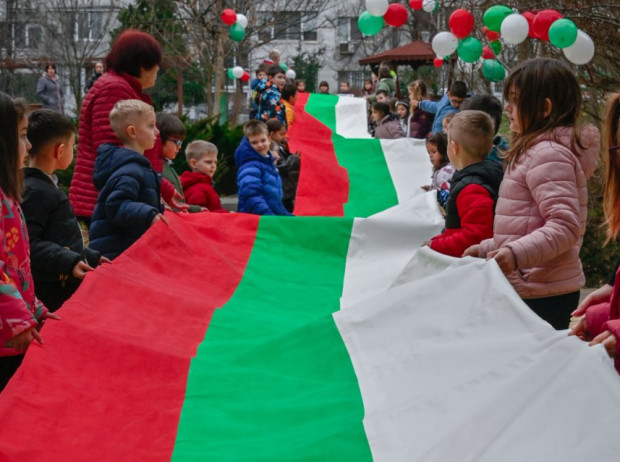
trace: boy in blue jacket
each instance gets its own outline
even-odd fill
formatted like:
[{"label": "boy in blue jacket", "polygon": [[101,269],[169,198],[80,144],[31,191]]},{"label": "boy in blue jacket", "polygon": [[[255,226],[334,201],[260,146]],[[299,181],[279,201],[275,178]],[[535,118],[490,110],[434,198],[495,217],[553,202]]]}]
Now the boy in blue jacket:
[{"label": "boy in blue jacket", "polygon": [[111,127],[124,144],[122,147],[106,144],[101,145],[98,149],[93,175],[94,183],[99,192],[89,231],[90,247],[100,252],[106,257],[112,259],[116,257],[138,240],[151,225],[161,220],[166,221],[163,215],[163,206],[160,199],[161,175],[153,170],[149,160],[143,156],[145,150],[151,149],[155,144],[158,134],[154,109],[149,105],[139,100],[122,100],[116,103],[109,116]]},{"label": "boy in blue jacket", "polygon": [[424,111],[435,114],[431,132],[433,134],[443,132],[443,127],[442,123],[445,116],[452,113],[459,111],[460,106],[467,97],[468,90],[466,84],[461,81],[455,81],[450,87],[449,91],[438,101],[434,102],[425,100],[421,101],[414,100],[410,101],[412,110],[418,107]]},{"label": "boy in blue jacket", "polygon": [[235,162],[238,170],[237,174],[238,196],[238,211],[262,215],[292,215],[284,206],[282,202],[283,196],[281,179],[275,164],[275,159],[269,151],[270,144],[267,125],[259,120],[251,120],[244,125],[244,138],[235,152]]}]

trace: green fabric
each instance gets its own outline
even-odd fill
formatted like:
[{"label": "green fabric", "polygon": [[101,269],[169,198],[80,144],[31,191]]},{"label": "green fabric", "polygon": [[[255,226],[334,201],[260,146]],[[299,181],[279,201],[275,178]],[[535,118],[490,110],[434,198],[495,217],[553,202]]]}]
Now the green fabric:
[{"label": "green fabric", "polygon": [[349,356],[331,316],[339,307],[352,220],[342,218],[297,217],[262,217],[251,256],[242,280],[231,300],[214,314],[203,342],[190,368],[185,399],[172,461],[323,461],[329,454],[329,460],[363,462],[372,460],[362,422],[364,411],[357,380]]},{"label": "green fabric", "polygon": [[337,97],[329,95],[321,95],[311,94],[305,108],[306,112],[314,117],[332,130],[332,139],[337,160],[340,165],[348,171],[349,189],[348,201],[344,207],[344,216],[349,217],[367,217],[398,204],[398,199],[382,148],[379,140],[345,138],[336,134],[336,111]]}]

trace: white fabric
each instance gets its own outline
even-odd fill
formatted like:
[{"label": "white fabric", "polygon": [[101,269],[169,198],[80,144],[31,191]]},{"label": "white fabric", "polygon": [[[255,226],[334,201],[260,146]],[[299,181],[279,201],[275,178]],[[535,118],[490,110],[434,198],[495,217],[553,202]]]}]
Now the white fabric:
[{"label": "white fabric", "polygon": [[[395,280],[389,274],[393,286],[335,314],[334,318],[351,357],[358,379],[365,409],[364,425],[375,462],[450,461],[493,462],[616,461],[620,452],[617,430],[620,426],[620,380],[602,347],[593,348],[564,332],[558,332],[535,315],[516,294],[493,260],[453,259],[426,249],[414,256]],[[413,268],[418,264],[428,271],[426,275]]]},{"label": "white fabric", "polygon": [[367,103],[364,98],[346,97],[339,97],[338,101],[335,107],[336,117],[336,133],[346,138],[371,138],[367,128]]},{"label": "white fabric", "polygon": [[416,195],[421,190],[421,186],[429,184],[432,174],[432,166],[427,153],[425,140],[409,138],[401,138],[391,140],[381,139],[381,145],[390,174],[396,191],[399,204]]}]

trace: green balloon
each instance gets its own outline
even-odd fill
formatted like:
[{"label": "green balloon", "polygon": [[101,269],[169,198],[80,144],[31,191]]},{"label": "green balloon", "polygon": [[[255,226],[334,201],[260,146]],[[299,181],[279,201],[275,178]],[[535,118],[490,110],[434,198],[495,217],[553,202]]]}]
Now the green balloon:
[{"label": "green balloon", "polygon": [[228,78],[232,80],[236,79],[235,78],[233,74],[233,70],[232,68],[228,68],[227,73]]},{"label": "green balloon", "polygon": [[577,38],[578,32],[578,28],[572,20],[566,18],[562,18],[553,22],[549,29],[549,41],[555,46],[559,48],[565,48],[573,45]]},{"label": "green balloon", "polygon": [[486,10],[483,16],[483,22],[486,27],[491,31],[500,32],[501,24],[506,17],[514,13],[512,9],[506,6],[500,5],[495,5]]},{"label": "green balloon", "polygon": [[482,45],[480,41],[474,37],[470,36],[466,38],[459,41],[457,49],[457,53],[460,59],[466,62],[471,63],[475,62],[481,57],[482,53]]},{"label": "green balloon", "polygon": [[492,41],[494,42],[490,42],[490,47],[496,56],[498,56],[502,49],[502,47],[500,41]]},{"label": "green balloon", "polygon": [[286,72],[288,70],[288,66],[286,64],[282,63],[280,63],[279,66]]},{"label": "green balloon", "polygon": [[482,67],[482,73],[486,79],[492,82],[499,82],[505,79],[505,68],[497,60],[491,59],[484,59]]},{"label": "green balloon", "polygon": [[358,19],[358,27],[361,32],[365,35],[371,36],[376,34],[382,30],[384,24],[384,20],[383,17],[379,16],[380,17],[372,16],[368,11],[364,11]]},{"label": "green balloon", "polygon": [[240,24],[236,23],[230,27],[229,33],[229,37],[234,41],[238,42],[242,41],[245,37],[245,30]]}]

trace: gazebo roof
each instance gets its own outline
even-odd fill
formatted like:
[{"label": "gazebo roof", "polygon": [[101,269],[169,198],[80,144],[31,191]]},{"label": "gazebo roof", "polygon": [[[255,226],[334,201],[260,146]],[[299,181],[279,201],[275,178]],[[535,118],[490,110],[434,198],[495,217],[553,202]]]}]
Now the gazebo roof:
[{"label": "gazebo roof", "polygon": [[359,61],[360,65],[374,64],[378,64],[384,61],[390,61],[399,64],[408,64],[416,67],[433,61],[436,56],[429,43],[417,40],[402,46],[360,59]]}]

